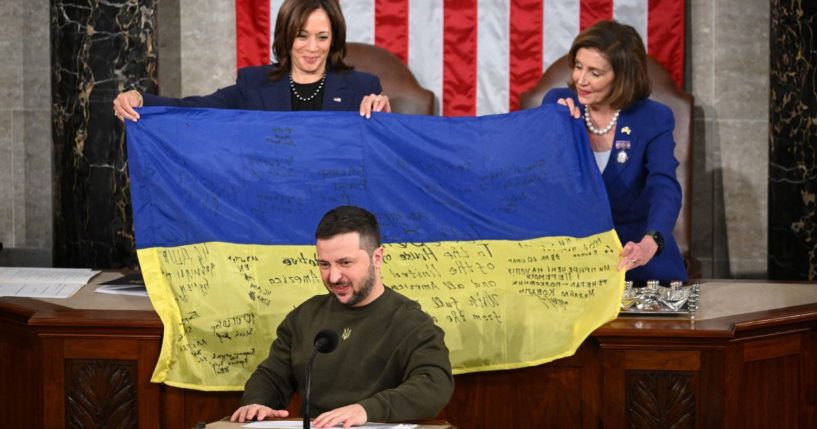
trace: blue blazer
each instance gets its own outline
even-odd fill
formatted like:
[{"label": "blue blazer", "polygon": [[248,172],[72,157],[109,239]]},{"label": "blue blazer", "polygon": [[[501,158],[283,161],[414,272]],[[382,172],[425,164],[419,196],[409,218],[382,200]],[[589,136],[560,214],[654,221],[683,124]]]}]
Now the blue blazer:
[{"label": "blue blazer", "polygon": [[[662,252],[653,258],[647,265],[636,268],[627,272],[626,279],[635,281],[658,280],[664,283],[674,280],[687,280],[687,275],[679,249],[673,237],[672,232],[681,208],[682,192],[676,177],[676,169],[679,164],[673,153],[675,144],[672,134],[675,124],[672,112],[667,106],[649,99],[644,99],[620,112],[610,159],[602,175],[606,188],[616,231],[622,243],[640,241],[648,230],[659,231],[665,242]],[[555,103],[560,98],[572,98],[578,106],[577,94],[566,88],[552,89],[544,96],[543,103]],[[622,150],[628,155],[626,161],[620,163],[616,156]],[[629,149],[620,149],[616,147],[629,145]]]},{"label": "blue blazer", "polygon": [[[235,84],[218,90],[212,94],[204,96],[192,96],[179,99],[147,94],[143,94],[144,106],[163,106],[196,107],[250,110],[283,111],[292,111],[289,79],[285,77],[271,82],[268,77],[271,65],[266,66],[246,67],[239,70]],[[322,106],[322,110],[331,111],[357,111],[364,96],[371,94],[380,94],[382,90],[379,79],[375,76],[364,72],[350,71],[338,72],[328,71],[325,82]]]}]

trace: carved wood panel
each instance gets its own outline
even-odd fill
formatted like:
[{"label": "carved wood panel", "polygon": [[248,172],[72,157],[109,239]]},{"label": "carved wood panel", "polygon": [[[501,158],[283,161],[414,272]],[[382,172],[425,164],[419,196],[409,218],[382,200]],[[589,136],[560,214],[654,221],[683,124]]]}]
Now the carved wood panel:
[{"label": "carved wood panel", "polygon": [[695,391],[693,383],[693,375],[687,373],[665,372],[628,371],[626,378],[626,427],[630,428],[659,429],[663,428],[680,429],[695,427],[695,414],[696,408]]},{"label": "carved wood panel", "polygon": [[65,394],[66,414],[66,428],[111,428],[134,429],[138,427],[138,417],[137,402],[138,394],[136,385],[137,369],[135,361],[106,360],[88,360],[68,359],[65,364],[65,376],[66,390]]}]

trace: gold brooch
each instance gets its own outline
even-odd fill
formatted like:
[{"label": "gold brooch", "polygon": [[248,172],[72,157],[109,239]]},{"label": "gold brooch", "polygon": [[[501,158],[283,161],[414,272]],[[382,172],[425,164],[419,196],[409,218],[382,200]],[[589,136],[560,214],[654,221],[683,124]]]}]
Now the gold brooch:
[{"label": "gold brooch", "polygon": [[626,126],[622,128],[621,131],[623,134],[630,135],[631,133],[631,129],[627,126]]}]

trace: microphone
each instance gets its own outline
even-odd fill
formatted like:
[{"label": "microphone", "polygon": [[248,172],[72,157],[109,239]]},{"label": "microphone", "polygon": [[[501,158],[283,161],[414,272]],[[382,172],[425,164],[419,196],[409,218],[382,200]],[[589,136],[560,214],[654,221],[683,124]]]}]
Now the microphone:
[{"label": "microphone", "polygon": [[303,429],[311,429],[311,424],[309,414],[309,405],[311,378],[311,374],[314,361],[318,353],[330,353],[338,346],[338,337],[337,333],[328,329],[319,331],[314,340],[314,348],[309,358],[307,366],[305,386],[303,422]]},{"label": "microphone", "polygon": [[316,336],[314,342],[314,346],[317,351],[321,353],[329,353],[333,351],[337,346],[338,342],[338,337],[337,333],[331,330],[327,329],[319,332]]}]

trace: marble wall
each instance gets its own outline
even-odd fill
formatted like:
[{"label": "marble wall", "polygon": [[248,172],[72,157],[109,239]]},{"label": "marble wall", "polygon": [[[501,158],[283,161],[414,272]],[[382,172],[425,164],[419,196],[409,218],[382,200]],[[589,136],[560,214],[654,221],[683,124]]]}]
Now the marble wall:
[{"label": "marble wall", "polygon": [[160,91],[162,95],[173,97],[208,94],[221,87],[234,83],[236,74],[235,29],[235,13],[234,2],[219,0],[161,0],[158,5],[158,39],[161,56],[159,71]]},{"label": "marble wall", "polygon": [[186,95],[208,94],[221,87],[234,83],[236,75],[235,30],[235,9],[233,1],[215,0],[179,0],[180,5],[181,69],[181,94]]},{"label": "marble wall", "polygon": [[14,265],[21,264],[47,266],[51,264],[52,228],[52,176],[50,135],[51,131],[50,118],[51,113],[49,58],[49,6],[47,1],[4,0],[0,13],[0,98],[3,102],[0,106],[0,240],[5,248],[0,254],[0,265]]},{"label": "marble wall", "polygon": [[817,280],[817,33],[817,1],[772,0],[771,41],[771,69],[769,201],[769,277],[777,279]]},{"label": "marble wall", "polygon": [[692,252],[702,261],[704,277],[765,277],[767,269],[767,238],[769,53],[769,29],[770,9],[768,0],[688,0],[688,63],[687,90],[695,96],[694,128],[693,218]]},{"label": "marble wall", "polygon": [[54,216],[55,223],[54,262],[56,266],[107,268],[134,267],[137,263],[135,254],[123,124],[113,115],[112,99],[121,91],[132,88],[148,91],[156,91],[155,1],[150,0],[52,0],[51,8],[52,113],[55,181]]}]

